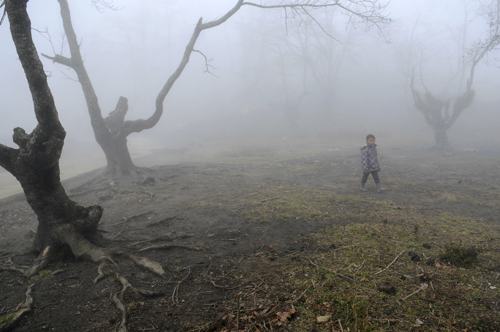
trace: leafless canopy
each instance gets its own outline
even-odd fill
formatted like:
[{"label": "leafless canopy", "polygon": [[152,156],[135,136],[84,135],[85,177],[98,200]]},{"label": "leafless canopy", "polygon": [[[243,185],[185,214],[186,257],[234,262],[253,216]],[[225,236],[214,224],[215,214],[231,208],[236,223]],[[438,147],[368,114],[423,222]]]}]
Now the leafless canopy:
[{"label": "leafless canopy", "polygon": [[454,103],[451,116],[449,112],[450,100],[445,101],[434,97],[425,87],[423,88],[427,91],[423,94],[414,87],[414,74],[412,77],[410,86],[412,93],[415,106],[424,116],[427,122],[434,130],[438,147],[445,148],[449,146],[446,136],[446,131],[451,128],[461,114],[472,102],[476,93],[472,88],[475,69],[479,62],[484,59],[489,53],[500,45],[500,0],[492,0],[489,4],[480,8],[478,14],[486,18],[487,26],[486,37],[475,41],[467,51],[467,59],[470,65],[470,73],[466,83],[465,92],[457,98]]},{"label": "leafless canopy", "polygon": [[[75,32],[72,25],[69,7],[67,0],[59,0],[64,28],[71,55],[67,57],[59,53],[52,56],[42,54],[57,63],[70,67],[75,71],[84,93],[96,139],[105,152],[108,162],[108,171],[112,173],[120,172],[127,173],[135,167],[132,162],[126,146],[126,138],[129,134],[152,128],[157,124],[163,114],[163,102],[172,87],[181,74],[188,63],[193,52],[201,52],[194,49],[197,39],[202,31],[216,27],[224,23],[245,5],[266,9],[281,9],[285,11],[287,21],[292,19],[303,20],[307,17],[319,24],[314,18],[314,11],[337,8],[349,18],[349,23],[363,22],[367,28],[374,27],[381,31],[384,25],[391,21],[383,13],[388,3],[382,4],[377,0],[298,0],[280,1],[273,5],[271,1],[259,3],[237,0],[235,6],[221,17],[213,21],[205,22],[200,18],[195,27],[178,67],[168,79],[157,95],[154,112],[149,118],[130,121],[125,121],[125,116],[128,109],[126,97],[121,97],[117,105],[117,110],[104,120],[97,97],[83,61]],[[115,8],[111,0],[93,0],[93,4],[100,9],[107,8]],[[113,122],[113,129],[107,126]],[[123,159],[117,155],[121,155],[127,155]]]}]

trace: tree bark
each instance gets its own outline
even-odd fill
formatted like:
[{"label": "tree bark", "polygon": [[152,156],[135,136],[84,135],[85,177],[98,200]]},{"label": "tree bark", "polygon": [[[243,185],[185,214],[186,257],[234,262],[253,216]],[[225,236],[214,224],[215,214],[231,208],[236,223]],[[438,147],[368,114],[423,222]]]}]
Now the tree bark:
[{"label": "tree bark", "polygon": [[[31,23],[26,10],[27,0],[5,0],[5,8],[10,24],[11,33],[19,58],[24,70],[33,99],[34,109],[38,124],[32,133],[28,134],[21,128],[14,128],[13,141],[19,146],[18,150],[0,144],[0,165],[16,177],[20,183],[26,196],[27,201],[36,214],[39,222],[37,231],[33,245],[33,249],[40,252],[47,247],[55,249],[67,244],[73,249],[76,245],[66,242],[69,233],[77,234],[85,239],[97,237],[97,226],[102,214],[102,208],[98,206],[83,207],[69,199],[60,181],[59,161],[64,143],[66,133],[59,120],[53,97],[47,82],[47,78],[33,42],[31,34]],[[90,248],[94,246],[86,240],[79,240],[80,245],[88,243]]]}]

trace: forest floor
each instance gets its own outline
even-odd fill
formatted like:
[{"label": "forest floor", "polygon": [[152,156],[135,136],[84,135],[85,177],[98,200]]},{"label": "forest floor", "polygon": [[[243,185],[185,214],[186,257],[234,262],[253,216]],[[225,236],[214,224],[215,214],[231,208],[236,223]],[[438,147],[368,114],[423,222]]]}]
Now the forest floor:
[{"label": "forest floor", "polygon": [[[378,194],[370,177],[367,193],[359,190],[360,168],[359,145],[318,138],[313,140],[282,140],[273,143],[255,142],[217,149],[207,158],[208,147],[197,146],[185,151],[157,150],[150,159],[174,153],[191,157],[174,164],[150,167],[133,179],[98,179],[99,169],[65,182],[71,198],[82,205],[100,204],[105,210],[100,226],[103,235],[112,241],[112,246],[129,250],[159,263],[166,273],[162,276],[146,271],[129,259],[118,257],[113,274],[94,284],[98,271],[96,264],[65,256],[30,280],[13,271],[0,271],[0,325],[9,321],[17,306],[25,300],[28,287],[33,300],[32,309],[19,320],[13,331],[117,331],[122,315],[111,298],[124,288],[118,276],[124,276],[133,287],[154,291],[151,297],[136,291],[125,292],[124,301],[127,307],[126,326],[131,331],[500,331],[500,156],[490,150],[459,150],[443,155],[430,150],[397,146],[379,146],[382,184],[388,189]],[[10,260],[19,265],[30,265],[35,257],[27,251],[37,226],[36,217],[21,196],[0,200],[0,257],[3,262]]]}]

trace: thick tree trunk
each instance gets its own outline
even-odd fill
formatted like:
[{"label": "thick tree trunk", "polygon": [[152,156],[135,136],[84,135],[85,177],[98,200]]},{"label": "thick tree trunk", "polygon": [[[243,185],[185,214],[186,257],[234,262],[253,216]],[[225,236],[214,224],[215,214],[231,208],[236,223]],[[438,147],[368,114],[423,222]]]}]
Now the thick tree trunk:
[{"label": "thick tree trunk", "polygon": [[101,146],[105,154],[107,162],[107,166],[105,171],[105,175],[130,174],[133,170],[137,169],[132,160],[128,149],[127,142],[127,137],[121,136],[111,137],[108,143]]},{"label": "thick tree trunk", "polygon": [[97,239],[97,226],[102,214],[102,208],[98,206],[93,206],[85,208],[70,200],[60,182],[59,161],[64,143],[66,133],[59,120],[53,97],[47,82],[47,77],[32,40],[31,31],[31,23],[26,10],[27,0],[5,0],[5,8],[9,19],[12,38],[25,73],[34,103],[34,109],[38,124],[32,133],[28,134],[21,128],[14,129],[13,141],[18,145],[18,149],[11,148],[0,144],[0,165],[16,177],[22,186],[28,202],[38,217],[39,224],[33,247],[37,251],[41,251],[48,247],[55,249],[68,244],[77,256],[88,255],[94,259],[99,259],[105,256],[103,252],[86,239]]},{"label": "thick tree trunk", "polygon": [[69,226],[72,230],[81,234],[85,237],[92,240],[98,237],[97,229],[99,221],[102,215],[102,208],[98,206],[83,207],[69,199],[60,181],[59,170],[59,164],[48,165],[38,160],[28,165],[23,165],[23,171],[17,173],[16,177],[20,182],[26,196],[28,203],[34,211],[37,216],[39,222],[37,232],[33,244],[33,249],[38,252],[49,246],[56,249],[65,244],[63,239],[61,239],[61,230],[67,230]]},{"label": "thick tree trunk", "polygon": [[452,150],[452,148],[448,141],[447,132],[446,128],[442,126],[433,126],[434,133],[436,145],[436,150],[444,152],[448,152]]}]

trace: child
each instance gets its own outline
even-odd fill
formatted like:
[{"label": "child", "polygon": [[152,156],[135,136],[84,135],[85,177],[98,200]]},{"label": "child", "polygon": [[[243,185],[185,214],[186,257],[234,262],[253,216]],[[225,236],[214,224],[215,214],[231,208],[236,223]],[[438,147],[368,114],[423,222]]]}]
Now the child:
[{"label": "child", "polygon": [[366,145],[361,147],[361,159],[363,171],[363,176],[361,182],[361,191],[367,191],[365,184],[371,173],[376,184],[378,192],[385,190],[382,186],[379,178],[378,173],[380,169],[377,152],[375,141],[375,135],[369,134],[366,138]]}]

